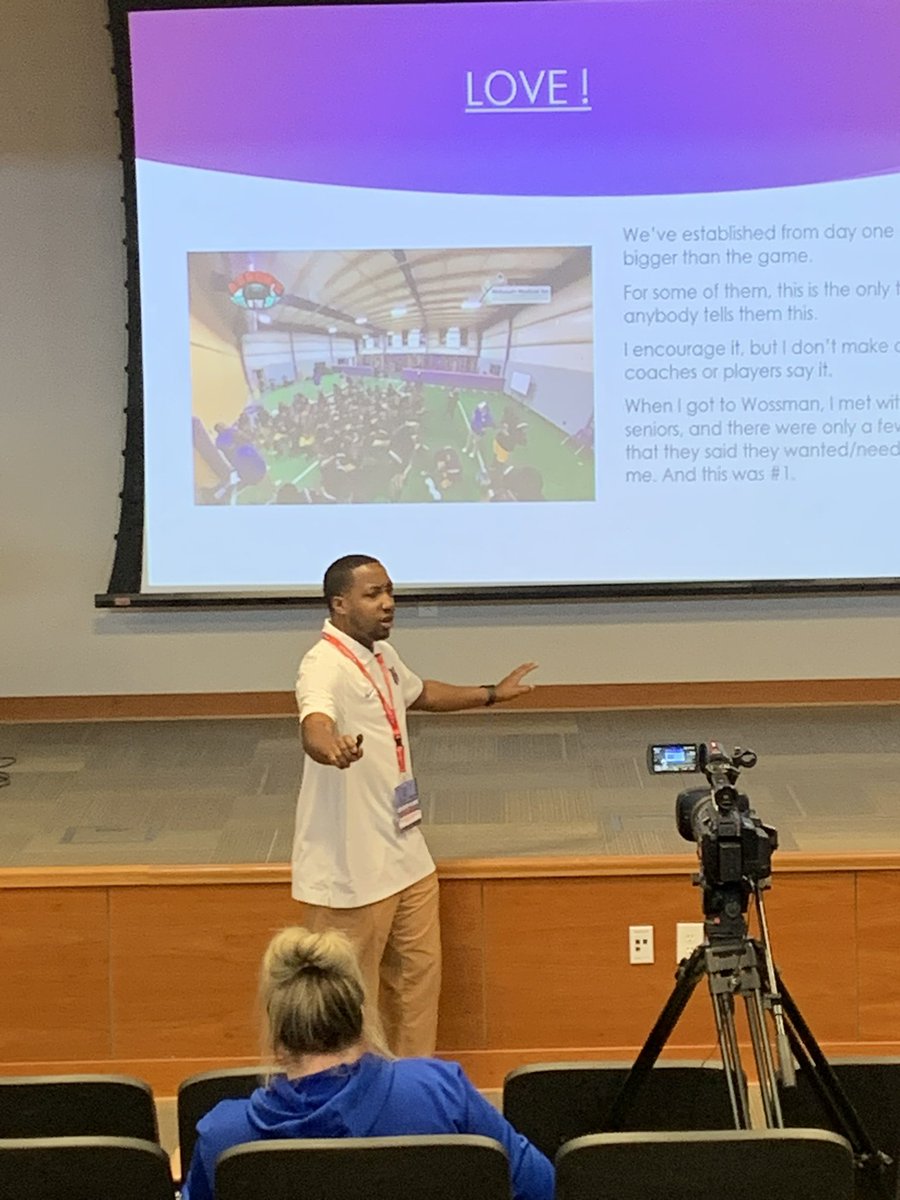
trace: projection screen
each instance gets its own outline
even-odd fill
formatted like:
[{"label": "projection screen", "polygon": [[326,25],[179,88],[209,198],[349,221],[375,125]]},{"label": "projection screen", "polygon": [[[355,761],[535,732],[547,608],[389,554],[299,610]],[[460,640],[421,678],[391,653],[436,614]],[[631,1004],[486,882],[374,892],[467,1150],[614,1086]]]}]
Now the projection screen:
[{"label": "projection screen", "polygon": [[318,596],[324,566],[344,552],[378,555],[408,595],[443,597],[649,595],[896,587],[900,440],[900,32],[894,0],[530,0],[411,4],[190,7],[113,1],[111,12],[122,122],[128,227],[130,362],[125,482],[115,569],[99,604],[280,602]]}]

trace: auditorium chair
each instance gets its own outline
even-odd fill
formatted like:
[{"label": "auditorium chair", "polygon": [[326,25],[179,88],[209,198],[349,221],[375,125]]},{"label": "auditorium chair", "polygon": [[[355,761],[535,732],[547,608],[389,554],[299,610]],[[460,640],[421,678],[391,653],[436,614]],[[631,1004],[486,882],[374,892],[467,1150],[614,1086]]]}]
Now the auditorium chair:
[{"label": "auditorium chair", "polygon": [[179,1086],[177,1096],[177,1118],[181,1177],[187,1176],[196,1140],[196,1123],[222,1100],[247,1098],[261,1085],[269,1070],[266,1066],[251,1066],[242,1068],[220,1069],[196,1074],[184,1080]]},{"label": "auditorium chair", "polygon": [[[830,1059],[829,1064],[875,1148],[889,1155],[893,1161],[884,1172],[886,1194],[900,1198],[900,1172],[897,1167],[900,1154],[900,1057],[848,1057]],[[839,1123],[833,1122],[820,1101],[806,1072],[797,1071],[797,1088],[780,1088],[780,1094],[785,1127],[818,1127],[842,1133]]]},{"label": "auditorium chair", "polygon": [[[621,1062],[591,1061],[536,1064],[517,1068],[506,1077],[503,1088],[503,1113],[513,1126],[552,1159],[563,1143],[581,1136],[602,1131],[611,1108],[629,1072],[630,1064]],[[725,1076],[720,1064],[686,1061],[656,1063],[636,1095],[634,1106],[624,1128],[630,1130],[670,1130],[731,1129],[734,1125]]]},{"label": "auditorium chair", "polygon": [[850,1145],[836,1134],[818,1129],[778,1130],[647,1132],[609,1133],[578,1138],[562,1147],[556,1160],[556,1200],[714,1200],[854,1200],[854,1164]]},{"label": "auditorium chair", "polygon": [[216,1200],[345,1200],[397,1200],[405,1195],[420,1200],[510,1200],[509,1160],[498,1142],[478,1135],[450,1135],[260,1141],[228,1149],[217,1161],[215,1181]]},{"label": "auditorium chair", "polygon": [[121,1075],[81,1074],[0,1077],[0,1138],[11,1139],[103,1136],[141,1139],[151,1142],[159,1141],[156,1111],[150,1087],[141,1080]]},{"label": "auditorium chair", "polygon": [[16,1200],[173,1200],[174,1190],[167,1155],[157,1143],[139,1139],[112,1137],[0,1138],[0,1197]]}]

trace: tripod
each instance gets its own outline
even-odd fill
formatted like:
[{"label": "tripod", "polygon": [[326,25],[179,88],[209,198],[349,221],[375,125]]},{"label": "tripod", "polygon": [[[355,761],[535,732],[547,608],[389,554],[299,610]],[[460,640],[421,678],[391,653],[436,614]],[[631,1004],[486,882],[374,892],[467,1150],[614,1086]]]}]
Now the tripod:
[{"label": "tripod", "polygon": [[[743,880],[740,884],[727,884],[704,891],[705,939],[678,968],[675,987],[635,1061],[605,1123],[609,1132],[623,1129],[642,1085],[675,1027],[699,981],[707,977],[729,1099],[736,1129],[751,1128],[749,1096],[734,1019],[736,995],[744,999],[766,1128],[784,1128],[778,1085],[795,1086],[794,1060],[801,1067],[836,1129],[850,1143],[857,1166],[858,1195],[877,1200],[890,1200],[882,1171],[892,1161],[873,1145],[836,1076],[783,983],[772,961],[760,883]],[[752,894],[758,916],[760,940],[749,938],[745,916],[748,894]],[[775,1053],[767,1026],[766,1014],[770,1014],[774,1028]]]}]

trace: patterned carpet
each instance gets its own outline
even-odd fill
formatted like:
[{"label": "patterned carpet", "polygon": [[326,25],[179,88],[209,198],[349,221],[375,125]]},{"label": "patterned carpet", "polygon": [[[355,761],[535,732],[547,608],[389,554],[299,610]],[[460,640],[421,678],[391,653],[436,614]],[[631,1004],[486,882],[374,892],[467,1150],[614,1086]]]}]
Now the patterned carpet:
[{"label": "patterned carpet", "polygon": [[[436,858],[560,854],[637,855],[693,852],[675,831],[674,802],[680,788],[700,784],[701,777],[651,777],[644,764],[648,742],[722,740],[728,749],[751,746],[759,755],[758,766],[742,775],[741,784],[757,814],[779,830],[781,849],[809,852],[900,851],[900,706],[866,707],[629,711],[542,714],[513,712],[412,716],[410,730],[429,843]],[[301,758],[295,720],[288,718],[12,724],[0,728],[0,755],[15,755],[8,787],[0,789],[0,866],[282,862],[288,859]]]}]

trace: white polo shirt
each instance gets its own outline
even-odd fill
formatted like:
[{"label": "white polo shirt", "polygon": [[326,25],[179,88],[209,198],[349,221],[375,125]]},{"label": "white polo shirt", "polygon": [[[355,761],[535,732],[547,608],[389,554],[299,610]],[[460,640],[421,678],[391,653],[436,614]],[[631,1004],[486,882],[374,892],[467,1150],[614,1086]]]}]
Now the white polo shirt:
[{"label": "white polo shirt", "polygon": [[[334,908],[356,907],[384,899],[432,873],[434,864],[419,826],[400,832],[394,818],[394,790],[401,779],[392,730],[376,690],[356,664],[323,638],[302,658],[295,691],[301,723],[310,713],[323,713],[335,721],[339,734],[363,735],[363,757],[345,769],[322,765],[306,755],[298,801],[292,859],[292,894],[295,899]],[[422,693],[423,681],[409,670],[388,642],[377,642],[371,651],[326,621],[322,629],[350,649],[384,694],[386,682],[374,654],[381,654],[390,682],[391,696],[406,750],[407,777],[411,771],[406,709]]]}]

